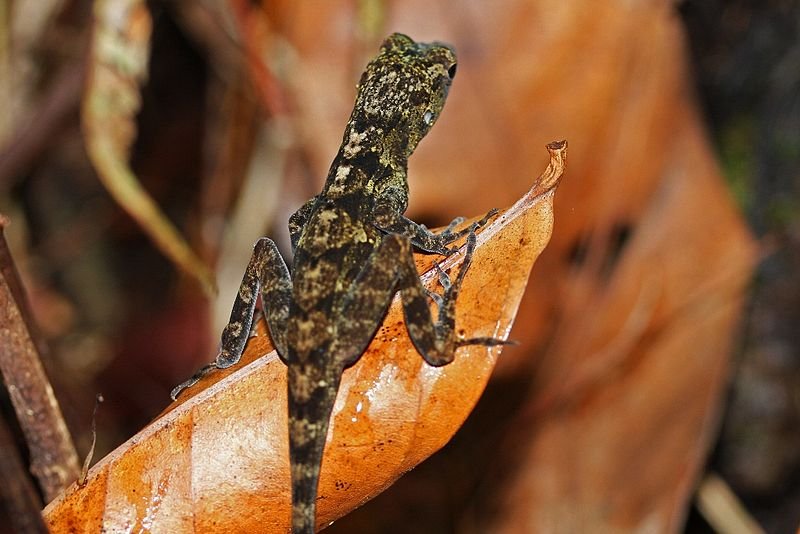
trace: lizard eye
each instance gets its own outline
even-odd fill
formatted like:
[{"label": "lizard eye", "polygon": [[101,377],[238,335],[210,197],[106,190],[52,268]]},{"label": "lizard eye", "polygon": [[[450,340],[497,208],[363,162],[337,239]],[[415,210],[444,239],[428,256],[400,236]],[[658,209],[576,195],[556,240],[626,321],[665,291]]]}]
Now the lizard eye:
[{"label": "lizard eye", "polygon": [[457,69],[457,64],[455,63],[449,67],[447,73],[448,71],[448,76],[452,79],[455,77]]},{"label": "lizard eye", "polygon": [[430,126],[433,123],[434,115],[431,111],[426,111],[423,116],[423,121],[426,125]]}]

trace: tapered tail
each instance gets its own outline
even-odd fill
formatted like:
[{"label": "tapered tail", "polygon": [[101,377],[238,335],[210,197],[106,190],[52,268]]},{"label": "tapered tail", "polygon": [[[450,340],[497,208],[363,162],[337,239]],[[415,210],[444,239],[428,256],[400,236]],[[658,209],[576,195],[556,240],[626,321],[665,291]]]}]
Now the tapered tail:
[{"label": "tapered tail", "polygon": [[292,533],[297,534],[314,534],[316,521],[316,502],[320,470],[330,417],[341,377],[341,371],[326,373],[325,378],[321,380],[304,374],[301,365],[289,365],[288,381],[289,385],[289,432],[292,497]]}]

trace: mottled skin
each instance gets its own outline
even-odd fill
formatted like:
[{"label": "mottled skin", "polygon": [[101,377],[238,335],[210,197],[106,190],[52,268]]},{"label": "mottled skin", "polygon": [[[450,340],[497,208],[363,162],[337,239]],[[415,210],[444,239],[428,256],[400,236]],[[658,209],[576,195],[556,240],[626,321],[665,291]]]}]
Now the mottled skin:
[{"label": "mottled skin", "polygon": [[[226,368],[239,361],[250,333],[258,290],[262,295],[263,310],[276,350],[288,368],[289,430],[292,491],[292,528],[294,533],[313,533],[318,480],[329,420],[343,370],[357,361],[374,336],[395,293],[400,291],[409,335],[420,354],[431,366],[442,366],[452,361],[457,347],[471,344],[496,345],[504,342],[491,338],[457,339],[454,332],[456,298],[475,246],[475,230],[494,214],[493,210],[481,221],[459,232],[453,231],[460,218],[438,235],[402,216],[408,204],[407,160],[441,113],[457,65],[454,51],[446,45],[417,43],[403,34],[389,36],[360,79],[355,106],[344,133],[343,143],[332,164],[322,192],[307,202],[290,219],[289,226],[294,253],[291,274],[270,238],[261,238],[256,244],[222,338],[218,359],[173,391],[175,395],[213,368]],[[412,256],[413,247],[429,252],[448,255],[455,251],[447,246],[466,234],[468,239],[465,260],[454,283],[440,271],[444,295],[429,294],[422,286]],[[438,302],[438,320],[431,318],[428,297]]]}]

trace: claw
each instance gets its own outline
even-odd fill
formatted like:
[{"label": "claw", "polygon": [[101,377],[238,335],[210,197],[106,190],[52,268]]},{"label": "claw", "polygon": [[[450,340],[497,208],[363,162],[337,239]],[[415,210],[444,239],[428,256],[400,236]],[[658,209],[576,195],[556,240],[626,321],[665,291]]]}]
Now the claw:
[{"label": "claw", "polygon": [[474,222],[472,226],[476,228],[480,228],[486,225],[490,219],[494,217],[499,211],[497,208],[493,208],[486,213],[486,215],[478,221]]},{"label": "claw", "polygon": [[452,234],[454,229],[459,225],[465,221],[465,217],[456,217],[456,218],[451,221],[451,222],[442,233],[443,234]]},{"label": "claw", "polygon": [[442,269],[438,262],[434,262],[434,266],[437,271],[440,284],[444,289],[445,291],[449,290],[452,285],[448,274]]},{"label": "claw", "polygon": [[[441,267],[438,262],[434,262],[434,267],[437,271],[439,283],[442,286],[446,293],[452,286],[449,276]],[[425,288],[425,290],[428,296],[432,300],[441,308],[444,302],[444,296]]]},{"label": "claw", "polygon": [[433,291],[426,288],[425,287],[425,291],[428,297],[440,308],[443,304],[443,296]]},{"label": "claw", "polygon": [[217,367],[215,363],[211,363],[201,368],[191,377],[187,380],[173,388],[169,395],[174,402],[182,391],[197,384],[201,379]]},{"label": "claw", "polygon": [[498,213],[499,213],[499,209],[495,208],[492,208],[492,209],[488,211],[484,217],[479,221],[478,222],[478,226],[481,227],[485,225],[488,221]]},{"label": "claw", "polygon": [[454,254],[459,250],[458,248],[442,247],[434,252],[438,254],[448,257]]}]

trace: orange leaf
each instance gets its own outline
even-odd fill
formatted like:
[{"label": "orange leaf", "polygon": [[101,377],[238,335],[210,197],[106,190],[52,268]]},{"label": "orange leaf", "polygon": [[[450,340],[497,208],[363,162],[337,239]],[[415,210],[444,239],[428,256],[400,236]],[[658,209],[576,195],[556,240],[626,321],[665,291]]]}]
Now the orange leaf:
[{"label": "orange leaf", "polygon": [[[688,75],[684,31],[671,3],[509,1],[502,5],[414,0],[393,4],[386,23],[387,30],[406,31],[417,40],[437,39],[453,44],[459,55],[458,72],[448,106],[431,138],[415,154],[410,175],[411,207],[418,214],[446,217],[479,210],[475,205],[505,205],[534,156],[522,148],[556,135],[570,138],[570,180],[561,187],[555,216],[559,222],[529,284],[512,334],[521,344],[504,352],[495,369],[493,395],[454,447],[364,509],[335,525],[338,532],[404,530],[433,531],[517,532],[535,530],[679,530],[718,423],[737,320],[757,249],[726,188],[707,138]],[[295,123],[307,138],[316,177],[323,179],[352,88],[346,68],[359,46],[356,17],[339,2],[320,3],[282,2],[270,21],[301,59],[292,71],[298,112]],[[423,506],[428,513],[409,516]]]},{"label": "orange leaf", "polygon": [[[286,532],[289,521],[289,479],[285,367],[278,359],[260,323],[258,336],[250,341],[240,366],[215,373],[186,393],[183,400],[92,468],[84,487],[71,486],[67,492],[49,504],[44,513],[51,530],[62,532],[80,525],[83,531],[146,529],[167,532],[217,531],[248,532]],[[465,420],[484,388],[501,348],[463,347],[452,364],[436,369],[425,364],[410,342],[402,322],[402,310],[396,299],[377,335],[361,360],[344,374],[332,419],[319,487],[318,524],[325,525],[365,502],[444,445]],[[548,144],[551,164],[526,195],[485,227],[478,237],[474,260],[459,297],[457,327],[466,336],[507,336],[535,260],[548,242],[552,229],[554,192],[565,165],[566,142]],[[437,278],[430,256],[417,256],[424,267],[423,281],[432,288]],[[459,265],[463,256],[457,253],[441,263],[444,270]]]}]

